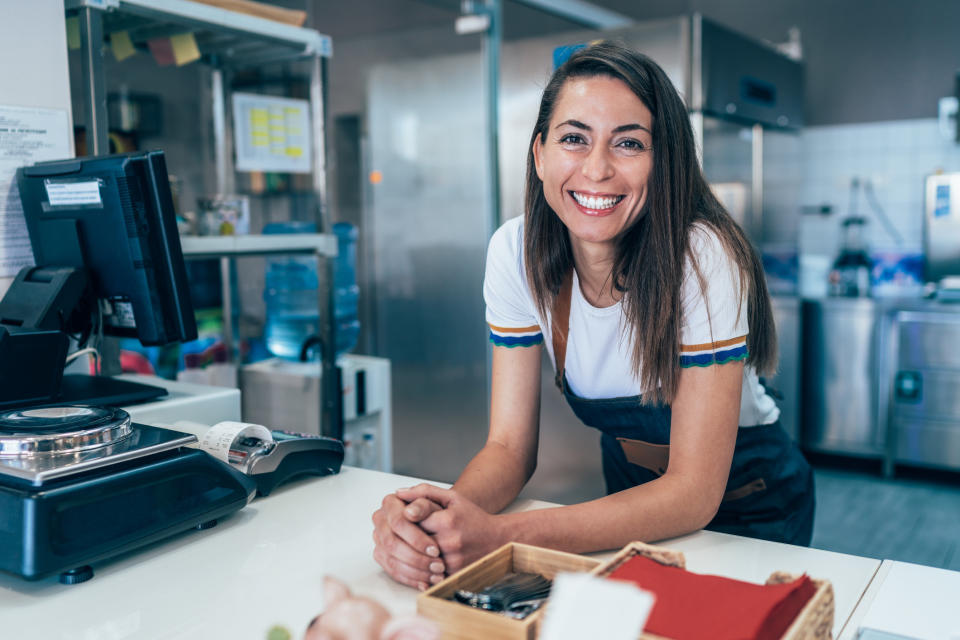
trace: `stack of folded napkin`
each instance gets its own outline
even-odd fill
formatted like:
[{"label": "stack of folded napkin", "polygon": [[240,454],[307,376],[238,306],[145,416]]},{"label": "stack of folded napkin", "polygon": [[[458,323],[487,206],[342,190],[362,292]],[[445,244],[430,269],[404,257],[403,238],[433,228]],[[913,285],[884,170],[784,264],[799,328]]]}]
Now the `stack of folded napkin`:
[{"label": "stack of folded napkin", "polygon": [[606,577],[632,582],[655,595],[655,604],[645,627],[646,632],[674,640],[696,640],[707,638],[714,640],[777,640],[782,637],[795,618],[817,591],[816,585],[805,575],[789,583],[761,585],[717,576],[692,573],[678,567],[661,564],[647,557],[636,555],[622,564]]}]

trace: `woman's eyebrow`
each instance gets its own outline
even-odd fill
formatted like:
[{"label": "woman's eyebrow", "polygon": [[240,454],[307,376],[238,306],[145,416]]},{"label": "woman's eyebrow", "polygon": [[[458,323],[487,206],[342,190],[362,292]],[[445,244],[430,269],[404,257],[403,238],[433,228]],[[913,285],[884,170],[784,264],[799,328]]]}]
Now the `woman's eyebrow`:
[{"label": "woman's eyebrow", "polygon": [[591,127],[577,120],[573,119],[568,119],[568,120],[558,123],[555,128],[559,128],[565,125],[569,125],[574,127],[588,131],[592,131]]},{"label": "woman's eyebrow", "polygon": [[621,125],[617,127],[612,130],[613,133],[619,133],[627,131],[642,130],[648,133],[652,133],[648,128],[642,125],[634,123],[634,124]]},{"label": "woman's eyebrow", "polygon": [[[619,133],[628,131],[641,130],[652,133],[647,127],[637,123],[632,123],[618,126],[612,130],[612,133]],[[559,123],[555,128],[559,128],[563,126],[567,125],[587,131],[592,131],[592,127],[582,122],[575,119],[569,119]]]}]

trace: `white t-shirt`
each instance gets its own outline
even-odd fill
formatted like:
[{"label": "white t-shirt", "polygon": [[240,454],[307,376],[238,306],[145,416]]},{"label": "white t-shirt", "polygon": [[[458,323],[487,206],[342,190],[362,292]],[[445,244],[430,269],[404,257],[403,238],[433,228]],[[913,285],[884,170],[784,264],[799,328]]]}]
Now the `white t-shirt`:
[{"label": "white t-shirt", "polygon": [[[681,367],[701,366],[747,358],[746,337],[749,329],[746,296],[741,296],[739,272],[714,232],[705,225],[695,225],[691,232],[691,249],[697,256],[708,291],[703,295],[689,259],[682,290]],[[631,362],[631,341],[621,303],[603,308],[594,307],[583,296],[578,279],[574,272],[571,300],[565,368],[567,382],[572,392],[583,398],[597,399],[636,396],[643,392]],[[523,216],[511,219],[498,229],[489,243],[484,284],[487,322],[490,328],[490,340],[497,346],[520,347],[544,343],[555,367],[549,319],[541,318],[528,285],[523,260]],[[739,426],[753,426],[773,423],[779,418],[779,409],[760,384],[754,368],[744,367]]]}]

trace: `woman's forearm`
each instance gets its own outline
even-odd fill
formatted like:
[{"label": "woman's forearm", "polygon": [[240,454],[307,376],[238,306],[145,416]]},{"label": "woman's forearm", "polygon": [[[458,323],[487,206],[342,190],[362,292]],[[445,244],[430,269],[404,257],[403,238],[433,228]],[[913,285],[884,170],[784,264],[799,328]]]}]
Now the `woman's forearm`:
[{"label": "woman's forearm", "polygon": [[664,476],[654,481],[592,501],[568,506],[507,514],[498,516],[503,542],[515,541],[577,553],[582,553],[619,548],[634,540],[650,542],[685,534],[703,528],[712,518],[718,508],[698,491],[694,483],[683,479]]},{"label": "woman's forearm", "polygon": [[513,502],[533,472],[536,463],[495,441],[488,441],[463,471],[453,487],[458,493],[472,501],[489,513],[497,513]]}]

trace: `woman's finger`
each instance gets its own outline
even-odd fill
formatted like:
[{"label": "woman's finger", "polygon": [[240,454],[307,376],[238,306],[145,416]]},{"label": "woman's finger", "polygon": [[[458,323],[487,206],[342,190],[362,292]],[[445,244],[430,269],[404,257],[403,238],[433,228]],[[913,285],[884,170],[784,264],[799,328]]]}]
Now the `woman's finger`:
[{"label": "woman's finger", "polygon": [[438,558],[440,554],[440,549],[433,537],[429,535],[417,524],[410,522],[401,512],[395,515],[388,516],[387,521],[391,531],[415,551],[431,558]]},{"label": "woman's finger", "polygon": [[426,498],[417,498],[403,509],[405,514],[412,522],[421,522],[435,512],[444,508],[437,503]]},{"label": "woman's finger", "polygon": [[374,558],[379,565],[396,581],[411,587],[421,590],[427,589],[431,582],[431,573],[419,570],[406,564],[392,556],[382,547],[377,546],[374,551]]},{"label": "woman's finger", "polygon": [[411,547],[403,540],[390,531],[381,536],[377,545],[384,547],[388,553],[405,563],[415,568],[435,574],[443,574],[446,569],[443,559],[438,557],[433,557],[417,551]]},{"label": "woman's finger", "polygon": [[452,490],[446,489],[423,483],[414,487],[406,489],[399,489],[396,493],[399,498],[405,502],[412,502],[419,498],[425,498],[434,502],[445,508],[449,506],[450,502],[456,497],[456,493]]}]

